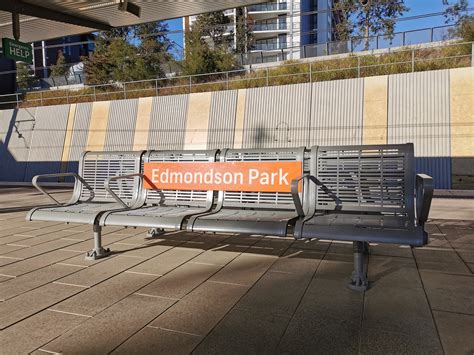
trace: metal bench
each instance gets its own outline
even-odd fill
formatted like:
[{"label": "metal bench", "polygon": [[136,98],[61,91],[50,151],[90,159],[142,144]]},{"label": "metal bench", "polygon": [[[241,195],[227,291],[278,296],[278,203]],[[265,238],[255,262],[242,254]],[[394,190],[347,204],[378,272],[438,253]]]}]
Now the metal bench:
[{"label": "metal bench", "polygon": [[[103,248],[101,244],[101,227],[99,223],[99,218],[102,213],[112,210],[120,210],[139,207],[143,203],[139,200],[142,180],[138,177],[141,167],[141,158],[145,151],[139,152],[84,152],[81,157],[78,173],[65,173],[41,175],[35,176],[32,181],[34,186],[53,201],[55,205],[35,208],[29,211],[26,218],[31,221],[35,220],[74,223],[92,224],[94,236],[94,249],[87,253],[87,258],[96,259],[109,255],[109,251]],[[64,178],[66,177],[75,177],[75,183],[73,193],[69,203],[60,203],[39,184],[39,179]],[[117,180],[110,182],[115,192],[111,195],[104,185],[108,178],[117,176],[135,174],[132,178],[125,180]],[[121,203],[117,202],[116,197],[120,198]]]},{"label": "metal bench", "polygon": [[[213,191],[175,190],[158,190],[142,189],[140,200],[143,206],[138,209],[132,209],[119,212],[108,212],[103,214],[100,220],[100,226],[113,225],[117,225],[137,227],[144,227],[153,228],[149,234],[153,236],[158,234],[165,229],[170,230],[181,230],[187,218],[191,216],[201,214],[210,211],[213,203]],[[144,158],[144,162],[168,162],[172,163],[181,162],[214,162],[216,159],[217,150],[203,150],[201,151],[152,151],[147,153]],[[115,181],[129,178],[117,176],[109,179],[109,181]],[[106,186],[106,191],[113,192],[113,186]],[[121,198],[117,196],[117,202],[121,203]]]},{"label": "metal bench", "polygon": [[[363,254],[369,243],[391,243],[412,246],[421,246],[426,244],[428,239],[427,234],[424,230],[424,224],[428,217],[433,191],[432,177],[418,174],[415,179],[413,143],[401,145],[375,145],[353,146],[311,147],[310,174],[292,182],[292,194],[300,218],[296,223],[294,233],[295,239],[320,239],[352,241],[354,246],[354,269],[349,286],[356,290],[365,290],[368,284],[363,262]],[[303,179],[303,189],[310,192],[304,195],[311,198],[301,200],[297,185]],[[415,210],[415,186],[416,188],[416,213]]]},{"label": "metal bench", "polygon": [[[237,192],[219,191],[216,207],[209,213],[192,217],[188,222],[187,230],[197,232],[235,233],[286,236],[289,224],[295,221],[298,217],[291,193],[265,192]],[[305,147],[298,148],[260,149],[233,149],[223,150],[220,155],[220,162],[251,162],[274,161],[300,161],[303,165]]]}]

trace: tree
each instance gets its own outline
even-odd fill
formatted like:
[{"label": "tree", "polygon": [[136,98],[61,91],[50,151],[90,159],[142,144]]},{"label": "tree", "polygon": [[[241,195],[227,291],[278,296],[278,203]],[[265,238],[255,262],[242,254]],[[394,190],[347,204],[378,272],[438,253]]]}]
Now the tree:
[{"label": "tree", "polygon": [[247,21],[244,8],[240,7],[236,9],[236,34],[235,53],[245,53],[249,51],[252,47],[254,43],[254,36],[252,31]]},{"label": "tree", "polygon": [[468,14],[468,0],[459,0],[452,3],[447,0],[443,0],[443,4],[447,6],[447,7],[444,13],[445,21],[446,24],[453,23],[456,25],[455,34],[462,38],[468,42],[474,41],[474,16]]},{"label": "tree", "polygon": [[222,15],[210,14],[200,15],[189,30],[185,33],[185,59],[183,62],[183,74],[188,75],[201,74],[226,71],[235,69],[237,65],[234,55],[231,50],[229,36],[223,31],[221,26],[209,27],[216,24],[217,19],[222,19]]},{"label": "tree", "polygon": [[347,40],[350,36],[363,37],[365,42],[365,50],[369,49],[370,39],[368,37],[381,34],[389,38],[393,38],[396,20],[400,16],[404,13],[409,10],[402,0],[397,1],[389,0],[342,0],[335,3],[334,7],[334,11],[341,13],[341,21],[336,27],[336,37],[342,40]]},{"label": "tree", "polygon": [[196,20],[195,24],[198,23],[203,36],[209,38],[211,42],[211,45],[217,48],[229,46],[231,40],[230,36],[224,34],[229,31],[227,31],[228,25],[230,21],[223,11],[217,11],[199,15]]},{"label": "tree", "polygon": [[51,66],[51,76],[54,77],[62,77],[66,76],[69,72],[69,67],[67,63],[66,59],[61,49],[60,51],[59,49],[56,64]]},{"label": "tree", "polygon": [[16,73],[17,85],[19,89],[24,91],[28,90],[35,79],[34,75],[34,71],[32,70],[30,66],[23,62],[17,62],[16,65]]}]

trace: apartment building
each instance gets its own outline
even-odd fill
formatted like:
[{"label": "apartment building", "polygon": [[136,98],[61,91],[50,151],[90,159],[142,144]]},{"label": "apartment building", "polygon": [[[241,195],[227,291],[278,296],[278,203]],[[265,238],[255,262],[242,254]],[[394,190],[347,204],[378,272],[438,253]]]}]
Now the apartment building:
[{"label": "apartment building", "polygon": [[[244,8],[244,14],[253,34],[254,40],[253,45],[248,55],[254,56],[257,62],[269,62],[278,60],[297,59],[304,56],[302,46],[306,45],[326,43],[334,39],[333,29],[339,15],[332,11],[332,5],[336,0],[279,0],[272,2],[258,4]],[[230,21],[226,34],[234,36],[234,44],[236,33],[235,29],[237,18],[237,9],[229,9],[224,12]],[[184,31],[197,19],[196,15],[183,20]]]}]

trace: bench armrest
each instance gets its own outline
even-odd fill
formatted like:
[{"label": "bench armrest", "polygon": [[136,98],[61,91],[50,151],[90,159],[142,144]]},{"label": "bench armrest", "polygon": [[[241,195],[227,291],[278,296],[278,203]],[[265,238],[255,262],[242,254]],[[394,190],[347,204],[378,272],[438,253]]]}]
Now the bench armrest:
[{"label": "bench armrest", "polygon": [[62,203],[57,200],[50,194],[39,184],[38,180],[45,178],[60,177],[69,177],[71,176],[75,178],[76,182],[79,181],[91,192],[91,200],[94,196],[94,191],[90,185],[79,175],[71,172],[72,173],[61,173],[49,174],[37,175],[33,177],[32,182],[33,186],[43,194],[52,200],[56,205],[61,206],[66,206],[76,202],[75,199],[76,196],[73,195],[71,199],[66,203]]},{"label": "bench armrest", "polygon": [[416,174],[416,205],[417,219],[419,224],[422,225],[427,221],[431,204],[433,193],[434,188],[433,181],[432,177],[424,174]]},{"label": "bench armrest", "polygon": [[313,180],[313,179],[309,174],[305,174],[296,179],[293,179],[291,183],[291,193],[298,216],[302,217],[306,216],[305,215],[302,203],[300,198],[298,189],[299,183],[299,182],[303,180],[303,191],[304,189],[304,184],[306,184],[310,181],[317,182]]},{"label": "bench armrest", "polygon": [[124,179],[128,179],[136,177],[140,177],[140,178],[143,182],[144,176],[144,175],[140,173],[133,173],[135,174],[131,174],[125,175],[112,177],[106,180],[104,184],[104,186],[107,192],[118,202],[125,208],[127,209],[132,208],[115,193],[110,186],[111,181],[116,181]]}]

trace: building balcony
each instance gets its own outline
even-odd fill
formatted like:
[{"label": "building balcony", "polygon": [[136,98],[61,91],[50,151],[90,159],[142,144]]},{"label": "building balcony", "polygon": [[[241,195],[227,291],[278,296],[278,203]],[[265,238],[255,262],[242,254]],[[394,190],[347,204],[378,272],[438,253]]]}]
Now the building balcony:
[{"label": "building balcony", "polygon": [[267,12],[283,12],[285,13],[289,11],[288,5],[285,1],[280,3],[270,3],[258,4],[251,6],[250,5],[247,9],[249,14],[255,14]]},{"label": "building balcony", "polygon": [[252,51],[269,51],[276,50],[287,49],[288,48],[288,44],[285,42],[281,42],[283,43],[257,43],[253,45]]},{"label": "building balcony", "polygon": [[250,26],[250,27],[253,32],[270,31],[289,31],[288,27],[289,27],[287,23],[275,23],[261,24],[257,23]]}]

